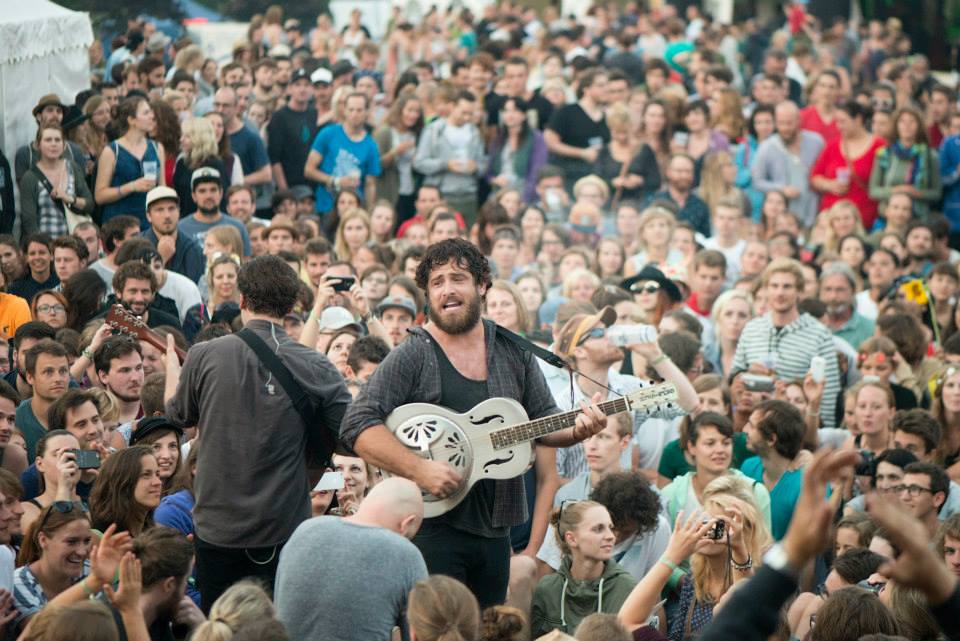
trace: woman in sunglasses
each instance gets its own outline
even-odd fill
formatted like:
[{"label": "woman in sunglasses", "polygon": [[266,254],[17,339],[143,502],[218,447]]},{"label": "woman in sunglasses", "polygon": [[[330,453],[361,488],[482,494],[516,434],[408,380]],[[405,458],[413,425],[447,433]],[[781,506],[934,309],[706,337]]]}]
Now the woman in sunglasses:
[{"label": "woman in sunglasses", "polygon": [[640,307],[642,312],[646,318],[646,323],[657,327],[665,314],[680,305],[683,299],[682,293],[677,285],[665,276],[663,272],[655,267],[648,265],[635,275],[622,282],[620,286],[632,293],[635,301]]},{"label": "woman in sunglasses", "polygon": [[102,532],[111,524],[117,524],[120,530],[136,536],[153,524],[153,512],[160,502],[164,484],[160,476],[157,459],[151,446],[135,445],[111,455],[104,463],[90,497],[90,514],[93,527]]},{"label": "woman in sunglasses", "polygon": [[35,463],[40,476],[40,493],[37,497],[21,502],[24,512],[21,518],[21,528],[25,533],[31,524],[37,520],[44,509],[57,501],[70,502],[79,502],[80,498],[77,493],[77,485],[80,479],[80,473],[73,450],[81,448],[78,439],[67,430],[52,430],[44,435],[37,443],[37,455]]},{"label": "woman in sunglasses", "polygon": [[26,532],[17,560],[18,568],[14,571],[13,588],[13,605],[16,610],[15,627],[21,632],[31,617],[48,605],[64,605],[86,599],[102,590],[104,585],[113,581],[123,556],[132,549],[132,537],[126,532],[118,533],[115,525],[106,528],[95,552],[91,553],[93,538],[89,514],[81,503],[70,501],[56,501],[44,509]]}]

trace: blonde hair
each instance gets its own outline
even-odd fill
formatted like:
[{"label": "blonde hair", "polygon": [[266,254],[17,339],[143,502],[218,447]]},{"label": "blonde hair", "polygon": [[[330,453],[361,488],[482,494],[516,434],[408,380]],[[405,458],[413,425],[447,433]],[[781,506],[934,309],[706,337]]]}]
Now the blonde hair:
[{"label": "blonde hair", "polygon": [[[715,507],[724,512],[729,508],[738,509],[744,519],[741,526],[745,546],[755,566],[760,564],[763,554],[774,543],[756,502],[751,483],[733,475],[725,475],[710,482],[703,492],[703,508]],[[719,578],[714,575],[715,569],[701,554],[694,554],[691,560],[692,577],[697,601],[708,603],[723,595],[710,595],[706,588]],[[726,584],[724,590],[729,589],[730,585]]]},{"label": "blonde hair", "polygon": [[609,199],[610,193],[610,188],[606,181],[594,174],[590,174],[579,179],[573,184],[573,193],[575,200],[578,196],[578,194],[582,187],[592,184],[601,190],[605,202]]},{"label": "blonde hair", "polygon": [[34,618],[25,637],[26,641],[44,641],[50,639],[70,639],[74,641],[111,641],[119,639],[119,632],[112,615],[107,606],[101,602],[88,600],[64,605],[49,605],[38,612]]},{"label": "blonde hair", "polygon": [[353,257],[346,243],[344,236],[344,230],[347,223],[355,219],[361,220],[366,228],[368,242],[372,237],[372,228],[369,214],[364,209],[356,208],[345,213],[341,212],[340,219],[335,236],[334,250],[338,260],[347,261],[351,261]]},{"label": "blonde hair", "polygon": [[714,324],[718,323],[720,315],[721,315],[725,306],[734,300],[743,300],[748,304],[750,317],[754,317],[754,301],[751,294],[741,289],[730,289],[720,295],[715,301],[711,309],[710,314]]},{"label": "blonde hair", "polygon": [[798,292],[802,292],[805,285],[805,277],[800,262],[795,259],[783,257],[774,260],[765,269],[761,278],[761,287],[767,287],[772,276],[778,273],[788,273],[795,277]]},{"label": "blonde hair", "polygon": [[833,225],[834,219],[843,212],[850,213],[853,217],[855,221],[855,225],[854,229],[851,233],[863,238],[867,237],[863,227],[858,208],[852,201],[846,200],[839,200],[825,212],[826,226],[824,233],[823,251],[839,253],[839,241],[840,239],[834,230]]},{"label": "blonde hair", "polygon": [[617,103],[609,107],[606,116],[606,123],[609,130],[615,129],[619,127],[628,129],[632,132],[634,127],[629,110],[625,104]]},{"label": "blonde hair", "polygon": [[571,550],[565,539],[565,534],[574,531],[582,521],[586,512],[590,509],[604,506],[597,502],[589,500],[563,502],[560,507],[556,508],[551,515],[550,523],[554,528],[554,533],[560,549],[564,556],[571,556]]},{"label": "blonde hair", "polygon": [[640,214],[637,225],[637,242],[639,247],[643,250],[647,249],[646,243],[643,237],[644,228],[652,221],[660,219],[666,221],[670,230],[671,239],[677,224],[676,217],[671,211],[664,207],[660,206],[651,206],[643,210]]},{"label": "blonde hair", "polygon": [[194,169],[200,167],[205,160],[218,157],[218,146],[213,126],[206,118],[190,118],[181,125],[181,133],[190,137],[190,150],[185,155],[184,159],[187,167]]},{"label": "blonde hair", "polygon": [[222,245],[229,247],[229,252],[239,257],[243,255],[243,245],[242,238],[238,229],[230,225],[224,224],[213,226],[207,233],[211,238]]},{"label": "blonde hair", "polygon": [[573,289],[581,278],[585,278],[589,279],[593,286],[595,291],[601,287],[602,283],[598,276],[587,268],[575,268],[564,279],[562,285],[562,291],[561,295],[566,298],[570,298]]},{"label": "blonde hair", "polygon": [[479,637],[480,610],[476,599],[467,587],[452,577],[435,575],[417,583],[410,592],[407,601],[407,620],[418,641],[473,641]]},{"label": "blonde hair", "polygon": [[[174,60],[174,66],[176,69],[190,73],[197,70],[202,65],[204,57],[203,51],[199,45],[194,44],[190,44],[179,51]],[[195,68],[190,68],[195,65]]]},{"label": "blonde hair", "polygon": [[102,388],[95,386],[91,386],[88,391],[94,396],[94,402],[97,408],[98,413],[103,423],[111,423],[119,420],[119,415],[120,409],[115,397]]},{"label": "blonde hair", "polygon": [[521,294],[517,285],[512,282],[501,279],[495,279],[492,283],[489,289],[503,291],[511,296],[517,309],[517,313],[519,333],[524,334],[530,329],[530,319]]},{"label": "blonde hair", "polygon": [[740,191],[735,187],[724,183],[723,172],[724,165],[733,165],[733,157],[728,151],[715,151],[706,155],[704,159],[699,190],[700,196],[707,204],[710,212],[714,212],[721,200],[730,195]]},{"label": "blonde hair", "polygon": [[232,585],[216,600],[210,610],[208,619],[197,628],[191,637],[191,641],[229,641],[240,628],[254,622],[276,618],[276,611],[268,595],[262,587],[253,581],[243,580]]}]

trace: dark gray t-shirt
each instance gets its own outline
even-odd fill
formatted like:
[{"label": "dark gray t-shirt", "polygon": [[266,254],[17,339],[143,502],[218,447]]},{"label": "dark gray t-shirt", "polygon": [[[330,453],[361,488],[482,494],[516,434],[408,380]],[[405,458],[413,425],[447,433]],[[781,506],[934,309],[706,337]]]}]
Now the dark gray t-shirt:
[{"label": "dark gray t-shirt", "polygon": [[308,520],[298,527],[281,553],[274,591],[274,599],[278,616],[292,639],[305,639],[329,641],[391,641],[393,627],[398,625],[405,640],[408,636],[405,614],[408,594],[416,582],[427,578],[427,570],[420,552],[411,542],[398,534],[382,528],[353,524],[338,517],[323,516]]},{"label": "dark gray t-shirt", "polygon": [[[176,394],[166,406],[166,416],[187,426],[196,425],[201,444],[194,489],[196,504],[193,512],[197,536],[206,543],[229,548],[268,547],[287,540],[300,523],[310,517],[309,488],[306,467],[307,430],[287,394],[250,348],[240,338],[230,335],[192,346],[183,367]],[[339,373],[325,356],[292,340],[280,326],[256,319],[246,325],[274,350],[317,407],[321,424],[309,426],[315,431],[325,427],[336,432],[351,398]]]}]

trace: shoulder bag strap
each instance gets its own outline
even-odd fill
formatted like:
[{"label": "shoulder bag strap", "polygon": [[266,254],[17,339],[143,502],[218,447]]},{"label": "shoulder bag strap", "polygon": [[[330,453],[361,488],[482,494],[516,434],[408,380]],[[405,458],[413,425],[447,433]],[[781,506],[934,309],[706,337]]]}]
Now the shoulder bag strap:
[{"label": "shoulder bag strap", "polygon": [[[328,465],[335,448],[335,444],[329,430],[324,425],[317,425],[316,411],[306,393],[276,353],[258,336],[248,327],[234,334],[239,338],[255,353],[262,363],[278,381],[292,402],[307,429],[308,445],[314,456],[319,456],[321,465]],[[321,443],[314,443],[318,435]]]},{"label": "shoulder bag strap", "polygon": [[60,212],[65,215],[65,206],[62,201],[53,197],[53,193],[54,189],[52,184],[43,172],[38,168],[35,167],[31,169],[36,172],[39,177],[39,181],[44,187],[47,190],[51,200]]}]

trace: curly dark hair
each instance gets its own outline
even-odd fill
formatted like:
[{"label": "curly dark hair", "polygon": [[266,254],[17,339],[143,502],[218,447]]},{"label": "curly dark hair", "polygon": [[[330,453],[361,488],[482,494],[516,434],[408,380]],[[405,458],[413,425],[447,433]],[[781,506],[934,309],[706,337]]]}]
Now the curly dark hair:
[{"label": "curly dark hair", "polygon": [[417,269],[416,276],[416,283],[421,290],[427,293],[430,274],[436,268],[452,261],[458,266],[466,269],[472,274],[477,285],[483,285],[489,288],[492,282],[490,267],[488,261],[476,246],[466,240],[458,238],[453,238],[436,243],[428,247]]},{"label": "curly dark hair", "polygon": [[264,314],[280,319],[291,312],[298,300],[300,289],[300,281],[293,269],[278,256],[267,255],[258,257],[245,264],[241,269],[238,276],[238,289],[242,293],[246,307],[253,313]]},{"label": "curly dark hair", "polygon": [[657,529],[661,507],[660,498],[647,479],[639,472],[614,472],[600,481],[592,491],[590,498],[607,508],[615,528],[619,530],[632,530],[635,526],[638,539]]}]

